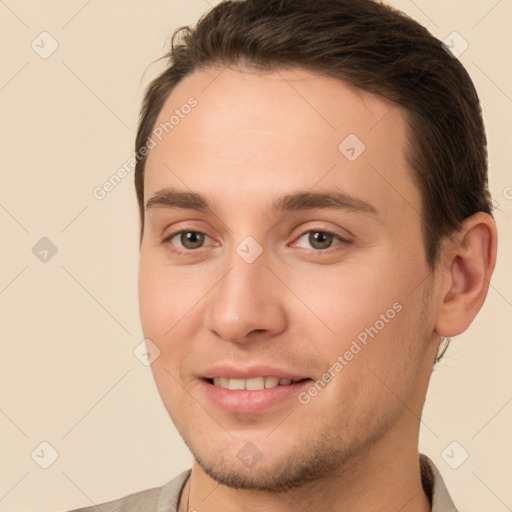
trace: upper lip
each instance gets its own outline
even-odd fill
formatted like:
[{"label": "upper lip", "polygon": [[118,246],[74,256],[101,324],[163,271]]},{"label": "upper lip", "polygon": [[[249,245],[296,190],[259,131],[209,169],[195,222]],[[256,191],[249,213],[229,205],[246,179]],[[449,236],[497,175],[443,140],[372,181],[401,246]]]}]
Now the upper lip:
[{"label": "upper lip", "polygon": [[216,377],[220,377],[234,379],[246,379],[258,377],[277,377],[281,379],[288,379],[293,381],[297,381],[309,378],[307,375],[292,373],[286,370],[277,367],[265,365],[255,365],[243,368],[239,367],[235,367],[228,365],[219,365],[205,369],[199,376],[200,378],[207,379],[212,379]]}]

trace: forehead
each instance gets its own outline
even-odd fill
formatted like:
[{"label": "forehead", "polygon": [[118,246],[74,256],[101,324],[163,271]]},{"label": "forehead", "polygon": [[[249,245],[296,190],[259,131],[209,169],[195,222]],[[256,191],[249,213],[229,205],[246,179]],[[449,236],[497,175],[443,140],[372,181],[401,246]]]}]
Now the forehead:
[{"label": "forehead", "polygon": [[182,80],[168,97],[157,119],[155,129],[161,128],[159,138],[152,137],[157,144],[150,152],[146,163],[145,198],[169,185],[222,196],[226,199],[255,198],[258,191],[290,192],[290,188],[310,189],[319,184],[322,188],[335,187],[345,192],[382,205],[407,206],[420,210],[420,200],[404,155],[408,146],[406,114],[402,108],[392,102],[336,79],[301,69],[285,69],[262,73],[242,68],[212,68],[198,71]]}]

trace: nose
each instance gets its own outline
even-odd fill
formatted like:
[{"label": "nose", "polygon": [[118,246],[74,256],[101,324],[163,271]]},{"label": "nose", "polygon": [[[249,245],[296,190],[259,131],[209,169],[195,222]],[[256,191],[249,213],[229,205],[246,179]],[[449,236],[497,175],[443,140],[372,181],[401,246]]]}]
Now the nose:
[{"label": "nose", "polygon": [[287,300],[286,289],[268,266],[268,261],[263,255],[251,263],[244,261],[235,251],[227,263],[226,273],[209,295],[209,300],[205,314],[206,327],[212,332],[223,339],[235,343],[245,343],[256,337],[260,339],[278,334],[286,329],[287,323],[287,316],[285,306]]}]

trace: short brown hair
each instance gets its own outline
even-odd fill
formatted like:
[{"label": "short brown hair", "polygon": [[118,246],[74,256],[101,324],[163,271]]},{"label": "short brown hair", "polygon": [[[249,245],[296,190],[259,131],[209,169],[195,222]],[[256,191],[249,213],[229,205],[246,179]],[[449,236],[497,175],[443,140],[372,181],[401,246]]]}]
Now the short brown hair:
[{"label": "short brown hair", "polygon": [[[176,85],[194,71],[217,65],[242,66],[260,70],[273,70],[288,67],[300,67],[342,80],[367,91],[387,98],[404,107],[407,114],[409,145],[406,156],[422,198],[422,228],[427,261],[432,270],[436,267],[441,239],[461,227],[461,221],[479,211],[491,214],[492,204],[487,181],[487,144],[478,95],[466,70],[428,30],[400,11],[372,0],[244,0],[221,2],[200,19],[195,28],[181,27],[174,32],[168,57],[169,67],[149,84],[143,101],[135,149],[138,154],[149,138],[165,101]],[[136,162],[135,182],[141,222],[141,240],[144,227],[144,157]]]}]

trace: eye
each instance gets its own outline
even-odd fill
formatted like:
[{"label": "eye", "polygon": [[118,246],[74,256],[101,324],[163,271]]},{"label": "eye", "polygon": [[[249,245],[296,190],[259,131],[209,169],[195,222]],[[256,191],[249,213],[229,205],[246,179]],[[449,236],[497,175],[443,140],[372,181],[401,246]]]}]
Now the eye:
[{"label": "eye", "polygon": [[[202,232],[193,230],[183,230],[172,234],[165,239],[163,243],[171,246],[171,251],[180,254],[186,254],[201,249],[204,245],[207,239],[211,240],[209,236]],[[303,247],[303,244],[308,243],[313,250],[318,251],[324,251],[341,244],[350,244],[351,241],[329,231],[315,229],[317,230],[310,230],[302,234],[293,245],[308,249],[308,247]]]},{"label": "eye", "polygon": [[301,241],[309,243],[312,248],[316,250],[325,250],[331,248],[333,246],[333,242],[337,239],[339,242],[334,245],[338,245],[341,243],[345,243],[347,244],[351,242],[334,233],[328,231],[322,230],[310,230],[305,233],[296,240],[300,247]]},{"label": "eye", "polygon": [[164,243],[168,243],[178,248],[172,250],[178,253],[195,250],[201,248],[206,238],[211,238],[204,233],[197,231],[188,230],[184,230],[173,234],[168,237],[164,240]]}]

